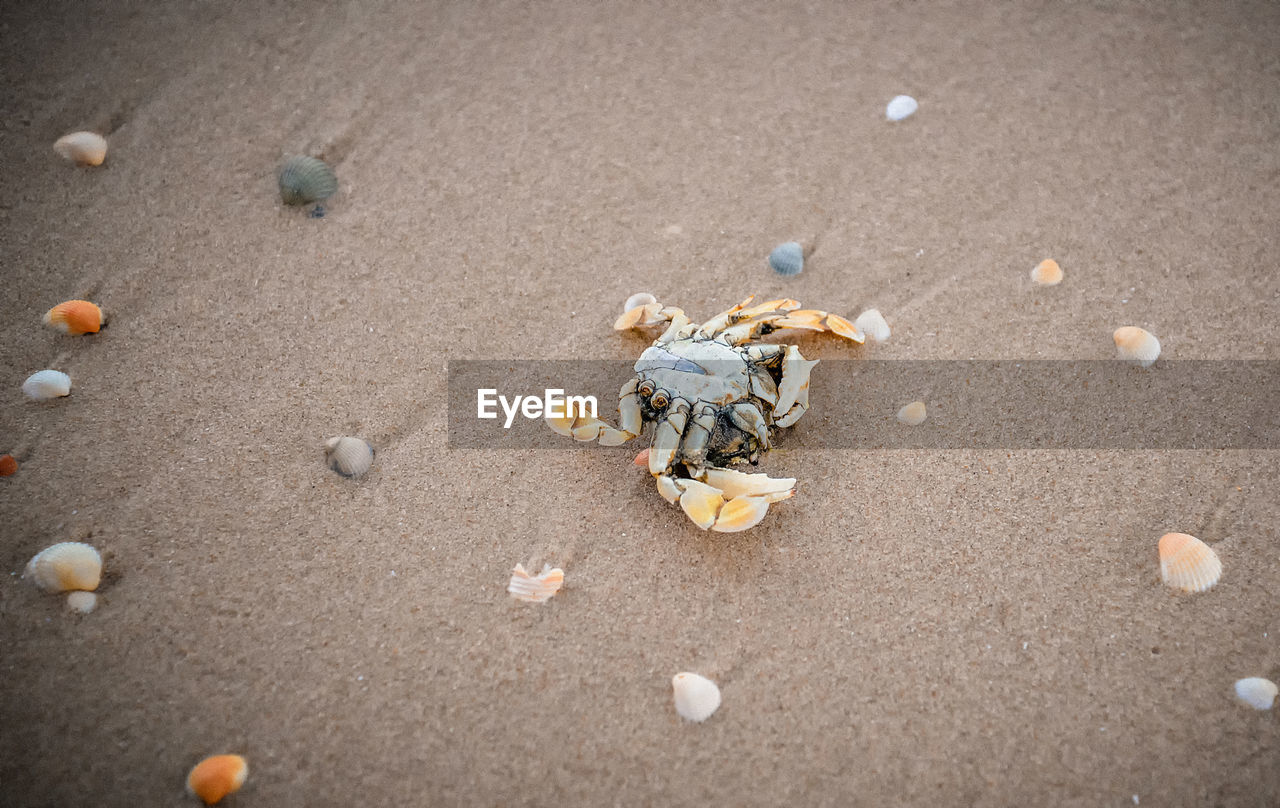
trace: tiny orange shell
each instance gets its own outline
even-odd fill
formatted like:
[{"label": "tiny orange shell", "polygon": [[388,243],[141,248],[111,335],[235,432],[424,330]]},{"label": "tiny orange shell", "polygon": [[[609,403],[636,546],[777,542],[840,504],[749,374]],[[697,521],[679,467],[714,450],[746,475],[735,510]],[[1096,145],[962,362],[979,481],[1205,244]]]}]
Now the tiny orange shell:
[{"label": "tiny orange shell", "polygon": [[10,476],[16,473],[18,469],[18,462],[12,455],[8,454],[0,455],[0,476]]},{"label": "tiny orange shell", "polygon": [[1052,259],[1046,259],[1031,270],[1031,280],[1038,285],[1049,286],[1056,285],[1062,281],[1063,277],[1063,272],[1057,262]]},{"label": "tiny orange shell", "polygon": [[643,466],[647,467],[650,449],[646,448],[636,455],[633,461],[633,465],[638,466]]},{"label": "tiny orange shell", "polygon": [[214,805],[229,794],[238,790],[245,781],[248,771],[247,761],[241,755],[223,754],[205,758],[192,769],[187,779],[187,788],[207,805]]},{"label": "tiny orange shell", "polygon": [[70,300],[53,307],[43,316],[44,323],[73,336],[99,332],[103,320],[101,309],[91,302],[83,300]]}]

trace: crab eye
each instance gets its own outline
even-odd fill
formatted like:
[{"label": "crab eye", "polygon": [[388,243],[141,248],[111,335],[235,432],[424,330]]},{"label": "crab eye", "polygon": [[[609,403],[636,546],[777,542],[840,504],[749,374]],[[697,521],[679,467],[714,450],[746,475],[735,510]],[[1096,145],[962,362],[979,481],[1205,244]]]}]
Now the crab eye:
[{"label": "crab eye", "polygon": [[646,398],[652,396],[656,388],[651,382],[646,381],[639,386],[638,391],[640,395]]},{"label": "crab eye", "polygon": [[651,406],[660,410],[666,407],[669,402],[667,394],[660,391],[652,395],[650,402]]}]

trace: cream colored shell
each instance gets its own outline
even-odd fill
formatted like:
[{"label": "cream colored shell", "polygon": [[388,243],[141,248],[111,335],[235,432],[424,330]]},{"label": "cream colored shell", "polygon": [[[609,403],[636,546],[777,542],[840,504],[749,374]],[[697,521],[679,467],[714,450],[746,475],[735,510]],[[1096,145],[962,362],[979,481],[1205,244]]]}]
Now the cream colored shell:
[{"label": "cream colored shell", "polygon": [[81,165],[98,166],[104,162],[107,150],[107,141],[100,134],[84,131],[66,134],[54,143],[54,150],[65,159]]},{"label": "cream colored shell", "polygon": [[706,721],[721,705],[721,694],[717,684],[699,674],[688,672],[682,672],[675,675],[672,680],[674,704],[677,712],[684,719],[696,722]]},{"label": "cream colored shell", "polygon": [[889,338],[891,333],[889,325],[878,309],[872,308],[864,311],[853,322],[854,328],[862,332],[869,338],[878,343],[886,342]]},{"label": "cream colored shell", "polygon": [[527,602],[544,603],[557,593],[563,584],[564,574],[563,569],[553,568],[548,564],[544,565],[542,572],[537,575],[532,575],[526,571],[522,564],[517,564],[513,570],[507,591],[514,598]]},{"label": "cream colored shell", "polygon": [[912,426],[917,426],[923,423],[927,417],[927,412],[926,405],[921,401],[914,401],[902,407],[897,414],[897,420],[904,424]]},{"label": "cream colored shell", "polygon": [[1161,347],[1159,340],[1151,333],[1143,329],[1132,326],[1125,326],[1115,330],[1113,337],[1118,355],[1121,359],[1134,362],[1144,368],[1153,364],[1160,355]]},{"label": "cream colored shell", "polygon": [[77,542],[62,542],[51,546],[34,556],[27,565],[23,577],[31,579],[38,587],[50,592],[62,592],[72,590],[92,591],[97,588],[101,580],[102,560],[98,551],[88,544]]},{"label": "cream colored shell", "polygon": [[1206,591],[1218,582],[1223,568],[1219,558],[1214,550],[1198,538],[1183,533],[1170,533],[1163,536],[1158,543],[1162,580],[1166,585],[1183,591],[1196,593]]},{"label": "cream colored shell", "polygon": [[325,445],[326,456],[329,467],[344,477],[360,477],[370,469],[374,459],[374,450],[366,441],[355,437],[340,436],[329,439]]},{"label": "cream colored shell", "polygon": [[71,387],[71,378],[66,374],[57,370],[46,369],[34,373],[25,380],[22,386],[23,393],[33,400],[48,400],[69,395]]},{"label": "cream colored shell", "polygon": [[68,609],[73,612],[81,614],[88,614],[94,611],[97,605],[98,597],[95,592],[78,590],[67,593],[66,604]]},{"label": "cream colored shell", "polygon": [[1280,690],[1275,682],[1259,677],[1251,677],[1236,681],[1234,688],[1235,694],[1240,701],[1258,710],[1268,710],[1272,708]]},{"label": "cream colored shell", "polygon": [[623,311],[626,312],[641,306],[649,305],[657,302],[656,297],[649,293],[641,292],[632,295],[625,301]]}]

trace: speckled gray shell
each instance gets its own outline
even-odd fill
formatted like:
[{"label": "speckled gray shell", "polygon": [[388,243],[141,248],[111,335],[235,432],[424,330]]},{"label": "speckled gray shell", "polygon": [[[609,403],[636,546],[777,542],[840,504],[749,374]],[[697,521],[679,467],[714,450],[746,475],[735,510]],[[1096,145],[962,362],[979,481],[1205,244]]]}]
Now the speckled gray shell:
[{"label": "speckled gray shell", "polygon": [[327,461],[331,469],[345,477],[360,477],[368,471],[374,461],[374,450],[367,442],[359,438],[345,436],[332,438],[325,443]]},{"label": "speckled gray shell", "polygon": [[338,189],[338,182],[332,169],[322,161],[316,158],[307,156],[294,156],[285,160],[281,167],[279,175],[279,186],[283,202],[288,205],[302,205],[323,200],[333,195]]},{"label": "speckled gray shell", "polygon": [[803,250],[800,244],[796,242],[787,242],[777,246],[770,254],[768,260],[769,265],[777,274],[785,276],[793,276],[799,274],[803,269]]}]

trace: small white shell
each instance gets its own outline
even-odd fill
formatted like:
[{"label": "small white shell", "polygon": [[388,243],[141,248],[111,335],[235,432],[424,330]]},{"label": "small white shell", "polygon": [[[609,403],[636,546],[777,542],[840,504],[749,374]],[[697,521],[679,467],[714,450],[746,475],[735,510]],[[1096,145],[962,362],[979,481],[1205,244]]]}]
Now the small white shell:
[{"label": "small white shell", "polygon": [[81,131],[65,135],[56,141],[53,148],[64,158],[81,165],[98,166],[105,160],[107,149],[107,141],[99,134],[85,131]]},{"label": "small white shell", "polygon": [[98,597],[95,592],[76,590],[68,593],[66,601],[67,608],[71,611],[81,614],[89,614],[96,608]]},{"label": "small white shell", "polygon": [[680,716],[689,721],[702,722],[711,716],[721,704],[721,694],[717,684],[699,674],[688,672],[680,672],[673,677],[672,683],[675,709]]},{"label": "small white shell", "polygon": [[642,292],[631,295],[625,302],[623,309],[624,313],[640,306],[648,305],[657,302],[656,297],[649,293]]},{"label": "small white shell", "polygon": [[541,573],[537,575],[530,575],[520,563],[514,567],[508,588],[509,594],[519,600],[537,603],[545,602],[557,593],[563,584],[564,576],[563,570],[558,568],[553,569],[549,564],[545,564]]},{"label": "small white shell", "polygon": [[768,262],[773,271],[782,276],[793,276],[802,272],[804,259],[802,246],[797,242],[792,241],[778,245],[769,255]]},{"label": "small white shell", "polygon": [[360,477],[368,471],[374,461],[374,450],[367,442],[359,438],[343,436],[329,439],[325,444],[326,458],[331,469],[345,477]]},{"label": "small white shell", "polygon": [[34,373],[25,380],[22,386],[23,392],[33,400],[45,400],[70,395],[71,381],[68,375],[59,371],[46,369]]},{"label": "small white shell", "polygon": [[861,313],[854,321],[854,327],[876,342],[881,343],[889,339],[891,332],[889,325],[881,313],[873,307]]},{"label": "small white shell", "polygon": [[915,426],[922,424],[927,419],[927,414],[926,405],[921,401],[914,401],[902,407],[898,412],[896,417],[898,421],[906,425]]},{"label": "small white shell", "polygon": [[1235,683],[1234,687],[1237,698],[1244,703],[1258,710],[1267,710],[1271,709],[1280,690],[1275,683],[1264,678],[1252,677],[1239,680]]},{"label": "small white shell", "polygon": [[29,578],[39,587],[50,592],[77,590],[91,591],[97,588],[101,580],[102,560],[98,551],[90,545],[78,542],[61,542],[46,548],[31,559],[26,567],[23,577]]},{"label": "small white shell", "polygon": [[888,120],[894,121],[898,121],[902,120],[916,112],[918,108],[918,102],[912,97],[905,95],[897,95],[888,104],[886,108],[886,116]]},{"label": "small white shell", "polygon": [[1144,329],[1132,326],[1126,326],[1117,329],[1113,334],[1113,340],[1116,346],[1119,357],[1124,360],[1130,360],[1145,368],[1153,364],[1161,353],[1161,346],[1157,338],[1152,334]]}]

